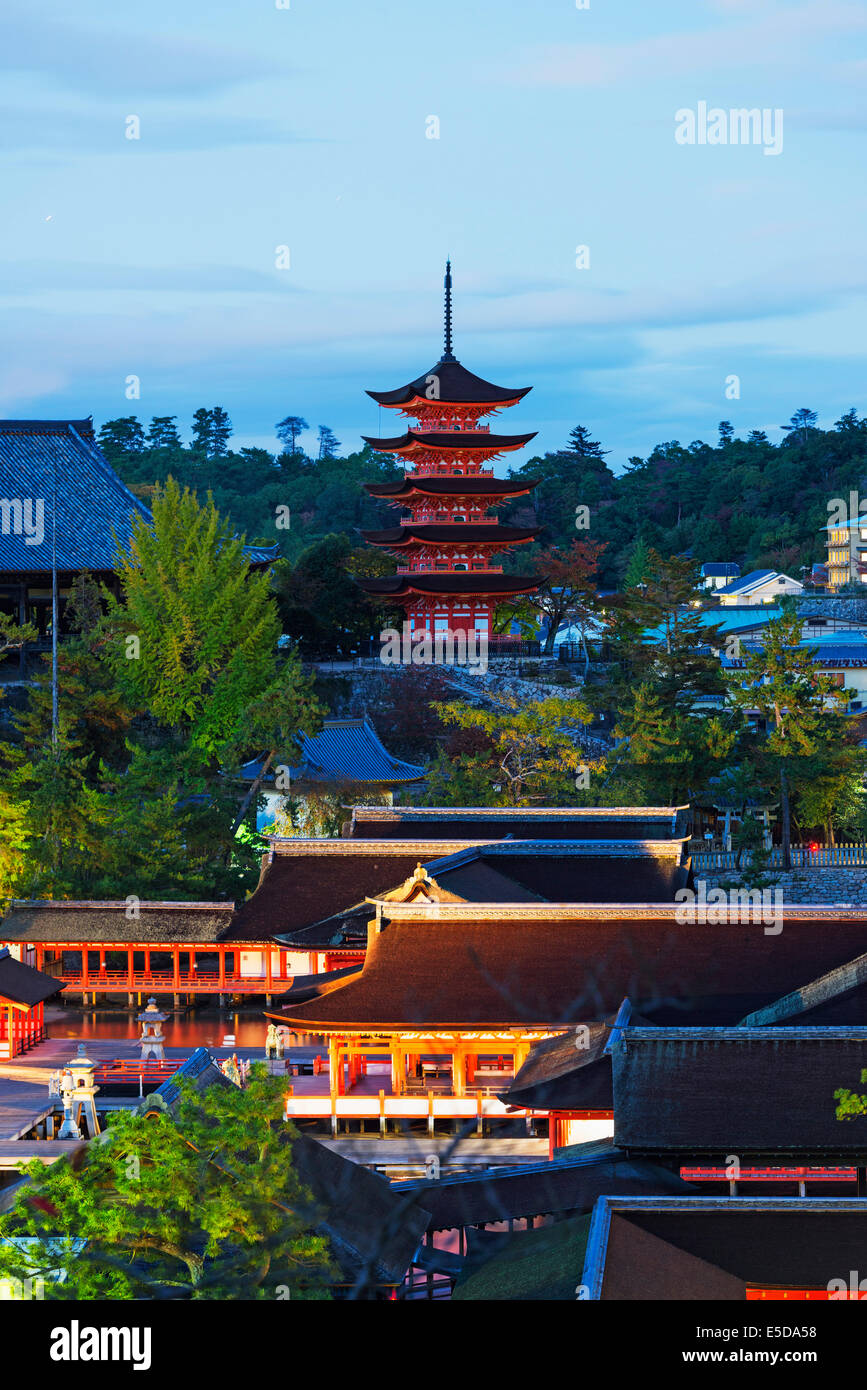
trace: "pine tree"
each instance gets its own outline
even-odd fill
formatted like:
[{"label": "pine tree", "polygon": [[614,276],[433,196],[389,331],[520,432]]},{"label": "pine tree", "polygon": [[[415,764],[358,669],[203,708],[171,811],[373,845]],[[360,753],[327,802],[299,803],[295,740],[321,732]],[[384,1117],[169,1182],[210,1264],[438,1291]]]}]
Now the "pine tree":
[{"label": "pine tree", "polygon": [[215,406],[211,413],[211,433],[209,458],[219,458],[225,456],[228,451],[228,442],[232,433],[232,425],[227,413],[221,406]]},{"label": "pine tree", "polygon": [[107,421],[100,429],[98,435],[99,446],[109,461],[114,465],[117,460],[127,455],[134,456],[139,455],[145,450],[145,438],[143,428],[137,417],[131,416]]},{"label": "pine tree", "polygon": [[289,415],[275,425],[275,431],[279,440],[284,444],[291,457],[296,451],[296,442],[301,433],[309,429],[308,421],[299,416]]},{"label": "pine tree", "polygon": [[181,1097],[172,1114],[152,1100],[143,1107],[144,1113],[116,1112],[102,1138],[49,1166],[34,1161],[12,1210],[0,1217],[0,1278],[43,1278],[45,1300],[113,1299],[246,1300],[324,1298],[333,1272],[326,1238],[315,1233],[319,1213],[294,1168],[292,1142],[298,1132],[282,1118],[284,1082],[267,1076],[261,1064],[253,1068],[247,1087],[214,1084],[197,1093],[189,1081],[180,1082]]},{"label": "pine tree", "polygon": [[176,424],[177,416],[169,416],[159,417],[155,416],[151,418],[147,436],[146,445],[147,449],[177,450],[181,448],[181,440]]},{"label": "pine tree", "polygon": [[635,588],[645,581],[649,572],[649,550],[643,538],[639,537],[634,547],[624,578],[624,586],[629,589]]},{"label": "pine tree", "polygon": [[334,433],[328,426],[320,425],[318,431],[319,444],[318,455],[319,459],[327,459],[335,457],[340,446],[340,444]]}]

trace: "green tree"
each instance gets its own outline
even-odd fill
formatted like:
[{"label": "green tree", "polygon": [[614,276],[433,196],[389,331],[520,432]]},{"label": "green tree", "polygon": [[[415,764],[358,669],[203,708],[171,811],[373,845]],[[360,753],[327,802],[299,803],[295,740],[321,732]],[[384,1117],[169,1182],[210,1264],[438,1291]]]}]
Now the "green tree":
[{"label": "green tree", "polygon": [[151,419],[146,440],[146,447],[150,450],[179,450],[182,446],[176,423],[177,416],[155,416]]},{"label": "green tree", "polygon": [[318,429],[318,455],[319,459],[327,459],[334,458],[337,454],[340,444],[333,431],[328,426],[320,425]]},{"label": "green tree", "polygon": [[284,445],[291,457],[296,453],[296,442],[301,433],[310,428],[304,417],[289,415],[275,425],[275,431],[278,438]]},{"label": "green tree", "polygon": [[174,1114],[154,1108],[148,1113],[116,1112],[105,1134],[52,1165],[29,1164],[28,1180],[10,1213],[0,1216],[0,1278],[45,1278],[45,1298],[51,1300],[106,1299],[253,1300],[324,1297],[331,1268],[326,1239],[315,1234],[316,1214],[309,1191],[300,1183],[293,1165],[291,1140],[297,1132],[282,1119],[283,1083],[255,1066],[247,1088],[214,1085],[198,1093],[185,1081]]},{"label": "green tree", "polygon": [[578,728],[588,723],[593,715],[581,700],[555,697],[525,702],[512,697],[498,697],[498,709],[491,711],[460,702],[436,703],[435,708],[443,723],[479,735],[479,751],[462,754],[449,760],[452,778],[470,785],[485,784],[494,797],[493,804],[521,806],[555,797],[560,801],[572,780],[569,775],[590,764],[578,741]]},{"label": "green tree", "polygon": [[107,421],[101,428],[98,435],[98,444],[108,459],[113,464],[123,457],[140,455],[145,450],[145,438],[142,426],[137,417],[131,416]]},{"label": "green tree", "polygon": [[649,550],[643,538],[639,537],[632,552],[624,578],[624,584],[626,588],[636,588],[647,579],[650,565]]},{"label": "green tree", "polygon": [[734,706],[748,713],[757,712],[767,730],[753,745],[752,756],[757,778],[767,784],[777,778],[779,789],[783,869],[790,867],[792,793],[813,781],[823,772],[826,777],[864,776],[856,771],[859,759],[845,745],[846,725],[840,717],[850,693],[838,687],[832,677],[818,674],[814,662],[814,650],[802,644],[802,625],[795,614],[785,613],[767,625],[761,647],[745,648],[731,683],[730,698]]}]

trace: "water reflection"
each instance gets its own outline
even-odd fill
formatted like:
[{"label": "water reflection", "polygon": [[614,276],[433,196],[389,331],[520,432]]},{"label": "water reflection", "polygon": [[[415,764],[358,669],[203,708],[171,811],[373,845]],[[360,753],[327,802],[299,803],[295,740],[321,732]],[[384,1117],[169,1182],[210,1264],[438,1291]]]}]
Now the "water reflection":
[{"label": "water reflection", "polygon": [[[234,1034],[238,1047],[263,1047],[267,1020],[257,1011],[238,1013],[205,1009],[190,1013],[170,1014],[163,1026],[166,1048],[220,1047],[226,1034]],[[46,1031],[51,1039],[67,1038],[104,1040],[111,1039],[133,1041],[140,1037],[140,1025],[136,1024],[134,1014],[124,1012],[90,1011],[56,1006],[45,1011]]]}]

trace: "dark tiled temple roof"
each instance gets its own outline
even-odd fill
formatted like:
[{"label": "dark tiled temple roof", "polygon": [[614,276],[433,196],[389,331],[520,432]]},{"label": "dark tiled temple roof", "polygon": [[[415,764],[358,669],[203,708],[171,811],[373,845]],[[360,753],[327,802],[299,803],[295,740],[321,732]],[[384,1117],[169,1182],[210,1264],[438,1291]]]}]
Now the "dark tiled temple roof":
[{"label": "dark tiled temple roof", "polygon": [[690,1193],[693,1189],[673,1173],[642,1160],[630,1159],[608,1139],[562,1149],[554,1160],[481,1172],[444,1173],[435,1184],[421,1184],[415,1180],[393,1184],[397,1192],[419,1191],[419,1202],[429,1210],[431,1231],[540,1215],[590,1211],[600,1193]]},{"label": "dark tiled temple roof", "polygon": [[445,403],[504,405],[522,399],[532,388],[504,388],[496,386],[472,373],[458,361],[441,359],[431,369],[404,386],[395,390],[380,392],[368,390],[367,394],[380,405],[396,407],[405,405],[415,400],[430,404],[429,390],[431,377],[436,377],[438,385],[437,401]]},{"label": "dark tiled temple roof", "polygon": [[565,1034],[538,1042],[533,1048],[508,1089],[499,1095],[504,1103],[521,1108],[564,1111],[591,1110],[612,1110],[613,1104],[612,1063],[612,1041],[627,1024],[635,1026],[644,1021],[632,1011],[630,1000],[624,1000],[616,1015],[603,1022],[591,1022],[582,1029],[574,1029]]},{"label": "dark tiled temple roof", "polygon": [[[232,926],[233,932],[289,938],[303,948],[338,943],[347,926],[337,915],[357,908],[365,925],[374,913],[364,898],[392,890],[411,874],[419,862],[437,857],[441,844],[421,839],[406,843],[395,842],[348,845],[345,840],[274,839],[256,891],[237,911]],[[454,848],[465,848],[466,842],[458,841]]]},{"label": "dark tiled temple roof", "polygon": [[[360,968],[357,964],[334,970],[315,974],[295,975],[291,986],[274,1000],[274,1009],[278,1010],[313,998],[317,998],[326,993],[337,984],[352,975],[359,973]],[[279,1013],[265,1010],[265,1017],[280,1019]]]},{"label": "dark tiled temple roof", "polygon": [[[509,841],[476,844],[442,856],[442,850],[452,848],[447,842],[386,840],[377,849],[377,842],[362,839],[350,842],[372,854],[371,864],[363,865],[366,876],[378,851],[387,847],[396,857],[391,860],[393,877],[387,886],[370,890],[365,899],[395,892],[420,862],[450,899],[483,903],[560,902],[673,901],[675,891],[689,882],[688,868],[681,864],[682,842],[677,840],[663,842]],[[374,908],[364,900],[317,921],[280,931],[281,938],[301,948],[364,945]],[[268,871],[278,892],[280,883],[287,906],[295,896],[290,884],[311,881],[314,887],[313,909],[321,896],[320,881],[332,882],[332,871],[315,864],[315,846],[306,865],[285,863],[281,869],[276,858]],[[400,848],[415,843],[419,852],[401,860]],[[303,841],[274,842],[289,847]],[[623,859],[630,860],[626,872]],[[349,847],[342,841],[344,855]]]},{"label": "dark tiled temple roof", "polygon": [[410,454],[431,449],[435,450],[501,452],[510,451],[523,447],[536,436],[536,432],[517,435],[501,435],[488,432],[456,432],[444,433],[422,432],[410,430],[399,436],[388,438],[362,437],[367,444],[377,451],[394,454]]},{"label": "dark tiled temple roof", "polygon": [[771,1026],[782,1023],[795,1024],[805,1021],[811,1025],[844,1025],[867,1024],[867,953],[834,969],[741,1020],[743,1026]]},{"label": "dark tiled temple roof", "polygon": [[744,1300],[746,1287],[827,1290],[832,1279],[847,1278],[849,1270],[859,1268],[867,1235],[867,1202],[829,1199],[601,1196],[594,1210],[581,1283],[588,1287],[590,1299],[639,1300]]},{"label": "dark tiled temple roof", "polygon": [[117,545],[128,549],[134,515],[150,518],[149,510],[125,486],[94,443],[92,421],[0,421],[0,497],[41,499],[44,506],[44,538],[41,544],[28,545],[26,535],[0,534],[0,571],[24,573],[52,570],[53,498],[57,497],[56,528],[57,567],[61,572],[80,571],[106,572],[115,569]]},{"label": "dark tiled temple roof", "polygon": [[627,1028],[612,1048],[616,1143],[630,1151],[772,1155],[793,1153],[819,1156],[867,1154],[867,1115],[844,1121],[836,1119],[835,1091],[840,1088],[859,1090],[862,1070],[867,1066],[867,1028],[782,1027],[780,1028]]},{"label": "dark tiled temple roof", "polygon": [[[314,735],[299,734],[302,761],[289,770],[292,782],[333,782],[385,784],[401,784],[422,780],[426,769],[395,757],[384,747],[368,717],[326,720],[321,731]],[[244,765],[241,770],[243,776],[252,780],[261,770],[263,759],[259,758]]]},{"label": "dark tiled temple roof", "polygon": [[404,839],[414,837],[433,839],[499,840],[510,837],[516,840],[657,840],[686,836],[681,821],[685,807],[542,808],[512,808],[470,807],[464,808],[355,806],[351,820],[345,824],[344,833],[350,839]]},{"label": "dark tiled temple roof", "polygon": [[384,1178],[302,1133],[292,1139],[294,1165],[300,1179],[310,1190],[323,1213],[318,1229],[329,1237],[337,1260],[346,1279],[354,1280],[370,1264],[374,1281],[396,1284],[402,1281],[430,1220],[423,1198],[418,1205],[407,1203]]},{"label": "dark tiled temple roof", "polygon": [[14,958],[7,948],[0,948],[0,1002],[5,1001],[28,1007],[33,1007],[61,991],[64,986],[56,979]]},{"label": "dark tiled temple roof", "polygon": [[407,574],[355,580],[369,594],[398,595],[413,593],[439,595],[465,594],[470,597],[479,597],[490,594],[513,594],[534,592],[542,581],[531,576],[493,574],[466,571],[457,573],[429,573]]},{"label": "dark tiled temple roof", "polygon": [[390,1030],[418,1026],[525,1026],[561,1028],[606,1015],[628,995],[640,1012],[658,1022],[674,1016],[685,1022],[733,1023],[750,1009],[788,991],[798,980],[851,958],[867,933],[867,911],[791,907],[782,922],[784,951],[776,934],[768,935],[761,923],[683,924],[675,906],[648,906],[543,904],[493,905],[438,903],[431,906],[382,902],[383,929],[372,938],[362,973],[320,1000],[296,1007],[292,1018],[307,1031],[347,1028]]},{"label": "dark tiled temple roof", "polygon": [[415,493],[434,496],[505,497],[528,493],[538,485],[538,479],[516,480],[501,480],[496,478],[471,476],[464,478],[459,477],[409,476],[401,480],[379,484],[365,484],[366,491],[373,497],[401,499]]},{"label": "dark tiled temple roof", "polygon": [[689,883],[689,871],[683,861],[681,841],[553,841],[504,841],[451,856],[427,866],[441,887],[465,901],[514,903],[529,900],[570,903],[642,903],[675,901],[675,892]]},{"label": "dark tiled temple roof", "polygon": [[366,542],[377,545],[403,546],[415,543],[492,544],[516,544],[532,540],[539,532],[541,528],[484,525],[471,523],[457,524],[446,525],[408,524],[377,531],[362,530],[361,534]]},{"label": "dark tiled temple roof", "polygon": [[206,944],[223,940],[231,924],[233,904],[196,904],[179,902],[139,903],[139,918],[129,918],[127,902],[83,901],[15,900],[0,926],[0,941],[61,942],[79,944],[85,942],[185,942]]}]

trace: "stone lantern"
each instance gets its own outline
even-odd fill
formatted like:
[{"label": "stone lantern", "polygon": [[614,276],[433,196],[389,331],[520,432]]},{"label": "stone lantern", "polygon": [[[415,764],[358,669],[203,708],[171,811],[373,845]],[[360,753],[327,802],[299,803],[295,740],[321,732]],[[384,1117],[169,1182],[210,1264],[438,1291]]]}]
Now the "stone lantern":
[{"label": "stone lantern", "polygon": [[80,1043],[77,1056],[60,1072],[60,1090],[64,1111],[64,1118],[58,1135],[59,1139],[79,1139],[83,1138],[81,1127],[84,1120],[88,1138],[94,1138],[100,1131],[95,1102],[95,1096],[100,1088],[95,1084],[94,1073],[95,1062],[86,1055],[85,1044]]},{"label": "stone lantern", "polygon": [[137,1017],[136,1021],[140,1023],[142,1028],[140,1042],[142,1063],[149,1058],[164,1059],[164,1044],[165,1040],[161,1025],[167,1019],[168,1015],[158,1010],[155,997],[151,996],[148,1000],[147,1007]]}]

